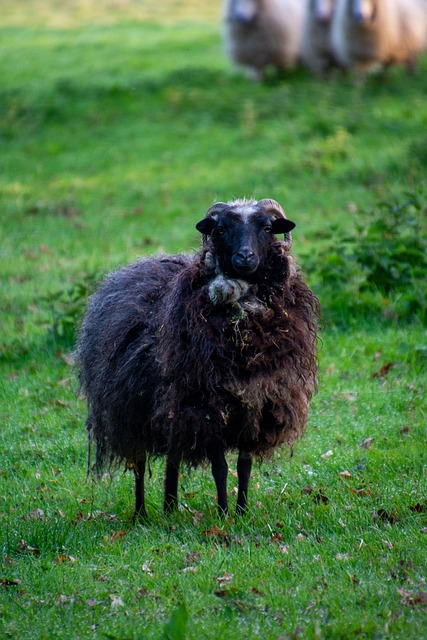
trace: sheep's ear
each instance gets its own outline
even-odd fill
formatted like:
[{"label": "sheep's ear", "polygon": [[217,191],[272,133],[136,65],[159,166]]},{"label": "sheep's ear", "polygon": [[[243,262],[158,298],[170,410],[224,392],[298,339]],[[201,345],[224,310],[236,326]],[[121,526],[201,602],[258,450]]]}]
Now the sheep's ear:
[{"label": "sheep's ear", "polygon": [[289,219],[280,217],[273,220],[272,225],[272,230],[274,234],[278,234],[287,233],[293,229],[297,225]]},{"label": "sheep's ear", "polygon": [[205,218],[200,221],[196,224],[196,229],[201,233],[206,236],[212,235],[211,234],[214,229],[216,225],[216,221],[214,218],[210,217],[209,218]]}]

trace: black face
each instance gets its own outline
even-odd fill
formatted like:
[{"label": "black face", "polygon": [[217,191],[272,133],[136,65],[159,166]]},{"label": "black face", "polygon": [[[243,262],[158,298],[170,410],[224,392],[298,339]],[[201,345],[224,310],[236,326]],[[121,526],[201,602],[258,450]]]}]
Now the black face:
[{"label": "black face", "polygon": [[275,219],[268,215],[260,213],[245,215],[230,211],[226,211],[217,216],[217,219],[207,217],[195,226],[201,232],[211,236],[211,240],[214,245],[221,270],[225,276],[252,280],[260,267],[265,261],[272,236],[276,233],[285,233],[291,230],[295,225],[290,221],[283,218]]}]

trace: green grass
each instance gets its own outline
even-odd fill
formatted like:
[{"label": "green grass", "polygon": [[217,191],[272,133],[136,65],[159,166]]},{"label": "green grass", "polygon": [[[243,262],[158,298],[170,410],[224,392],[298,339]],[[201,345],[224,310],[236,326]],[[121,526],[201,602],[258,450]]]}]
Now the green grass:
[{"label": "green grass", "polygon": [[[82,302],[81,289],[112,268],[147,253],[194,249],[200,244],[194,226],[213,201],[245,196],[276,198],[295,222],[294,249],[302,265],[317,268],[312,256],[352,230],[360,212],[426,187],[426,57],[412,76],[396,68],[385,78],[369,78],[363,87],[339,75],[320,81],[301,70],[257,86],[231,68],[221,49],[218,2],[71,2],[65,7],[53,0],[5,1],[1,19],[0,170],[0,472],[3,498],[0,505],[0,636],[14,638],[219,639],[338,638],[386,638],[416,640],[426,635],[427,469],[426,440],[426,332],[420,320],[382,316],[375,306],[371,317],[359,317],[343,295],[312,271],[307,274],[327,311],[343,302],[342,322],[325,324],[320,351],[320,382],[307,431],[291,458],[285,450],[253,471],[248,516],[221,522],[216,513],[214,486],[208,469],[183,473],[180,488],[181,510],[166,518],[161,511],[164,462],[154,461],[148,488],[149,525],[132,525],[132,474],[105,477],[98,485],[86,480],[85,405],[76,395],[75,375],[67,357],[72,347],[69,331],[62,338],[52,331],[77,318]],[[234,499],[235,476],[229,475],[230,501]]]}]

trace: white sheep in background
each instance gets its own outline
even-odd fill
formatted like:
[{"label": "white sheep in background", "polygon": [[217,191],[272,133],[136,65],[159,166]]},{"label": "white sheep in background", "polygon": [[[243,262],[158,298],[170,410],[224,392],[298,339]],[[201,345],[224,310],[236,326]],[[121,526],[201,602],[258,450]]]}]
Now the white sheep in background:
[{"label": "white sheep in background", "polygon": [[335,0],[309,0],[303,28],[301,50],[301,58],[303,63],[314,73],[318,75],[322,75],[330,68],[338,65],[333,53],[330,36],[330,30],[335,2]]},{"label": "white sheep in background", "polygon": [[225,0],[224,15],[224,36],[226,50],[233,62],[251,70],[255,79],[262,80],[267,66],[272,66],[278,69],[288,69],[293,67],[298,63],[301,41],[303,22],[306,10],[306,0]]},{"label": "white sheep in background", "polygon": [[362,75],[378,67],[386,67],[390,65],[403,63],[410,67],[414,65],[419,54],[426,50],[427,44],[427,0],[337,0],[331,27],[331,39],[334,52],[339,61],[347,68],[353,68]]}]

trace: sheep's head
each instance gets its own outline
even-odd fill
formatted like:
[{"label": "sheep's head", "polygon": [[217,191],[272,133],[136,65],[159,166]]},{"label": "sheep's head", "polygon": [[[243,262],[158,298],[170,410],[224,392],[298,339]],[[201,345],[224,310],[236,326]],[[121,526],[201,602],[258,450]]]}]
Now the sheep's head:
[{"label": "sheep's head", "polygon": [[228,20],[244,27],[252,24],[256,19],[260,9],[259,5],[262,4],[259,0],[229,0],[227,7],[227,16]]},{"label": "sheep's head", "polygon": [[253,200],[238,200],[227,203],[220,202],[213,205],[208,211],[205,218],[195,226],[204,236],[205,241],[209,237],[214,249],[220,271],[228,277],[252,280],[259,269],[264,263],[275,234],[285,234],[285,247],[289,249],[291,245],[290,231],[296,226],[293,222],[287,219],[282,208],[275,200],[265,199],[257,202]]},{"label": "sheep's head", "polygon": [[332,16],[334,5],[334,0],[311,0],[309,6],[309,10],[311,14],[317,22],[324,24],[329,24]]},{"label": "sheep's head", "polygon": [[377,3],[376,0],[352,0],[350,4],[351,12],[352,19],[357,23],[363,24],[372,22],[375,20],[377,7],[376,6]]}]

